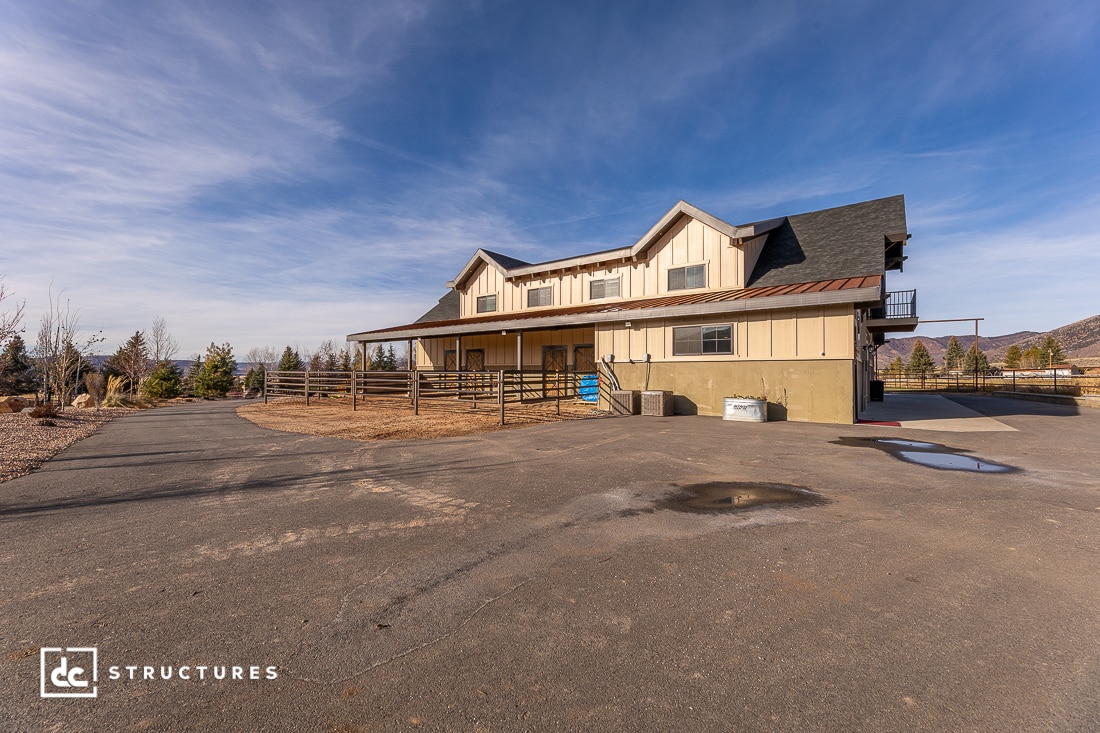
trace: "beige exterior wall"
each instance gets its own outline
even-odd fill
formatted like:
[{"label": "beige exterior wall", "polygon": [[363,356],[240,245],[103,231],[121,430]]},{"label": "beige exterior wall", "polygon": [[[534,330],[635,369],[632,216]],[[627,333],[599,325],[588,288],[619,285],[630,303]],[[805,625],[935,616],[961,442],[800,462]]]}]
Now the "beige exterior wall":
[{"label": "beige exterior wall", "polygon": [[[650,365],[648,389],[670,391],[674,393],[676,413],[722,416],[725,396],[762,396],[768,400],[768,419],[829,423],[852,424],[855,418],[854,361],[846,358],[811,361],[739,361],[658,362]],[[614,368],[622,389],[646,389],[646,365],[615,363]]]},{"label": "beige exterior wall", "polygon": [[[857,358],[853,308],[850,304],[807,308],[749,312],[726,317],[686,318],[630,322],[629,327],[622,323],[598,324],[596,328],[597,358],[614,354],[616,362],[644,360],[647,353],[652,361],[672,361],[676,362],[709,361],[848,359]],[[698,325],[731,325],[733,329],[733,353],[728,355],[673,356],[673,327]]]},{"label": "beige exterior wall", "polygon": [[[740,243],[699,221],[686,217],[646,250],[643,261],[608,265],[591,265],[562,272],[507,280],[502,272],[484,263],[478,266],[459,290],[461,318],[475,316],[478,296],[497,295],[497,313],[538,310],[527,306],[527,291],[532,288],[553,287],[553,307],[566,307],[595,302],[613,302],[617,299],[635,299],[668,294],[668,271],[678,267],[702,265],[706,272],[706,287],[700,291],[743,288],[755,264],[766,237],[762,236]],[[590,282],[605,279],[619,279],[621,295],[617,298],[590,299]]]}]

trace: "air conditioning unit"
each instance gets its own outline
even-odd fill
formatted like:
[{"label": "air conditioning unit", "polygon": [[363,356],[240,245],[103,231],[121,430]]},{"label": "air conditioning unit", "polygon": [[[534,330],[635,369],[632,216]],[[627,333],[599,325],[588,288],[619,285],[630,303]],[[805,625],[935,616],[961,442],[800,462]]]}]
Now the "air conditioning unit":
[{"label": "air conditioning unit", "polygon": [[669,416],[673,414],[673,394],[669,391],[664,391],[650,390],[641,393],[641,414],[644,416]]},{"label": "air conditioning unit", "polygon": [[610,404],[612,414],[621,415],[635,415],[639,414],[641,403],[641,395],[639,391],[635,390],[612,390],[610,393]]}]

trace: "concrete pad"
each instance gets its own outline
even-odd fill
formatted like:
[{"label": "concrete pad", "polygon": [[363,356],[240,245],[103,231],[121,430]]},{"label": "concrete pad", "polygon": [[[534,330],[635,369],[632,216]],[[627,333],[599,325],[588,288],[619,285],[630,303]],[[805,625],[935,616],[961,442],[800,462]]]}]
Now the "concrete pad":
[{"label": "concrete pad", "polygon": [[859,418],[861,422],[896,424],[903,428],[957,432],[1013,432],[1017,429],[984,415],[940,395],[920,394],[897,394],[887,393],[883,402],[871,402]]}]

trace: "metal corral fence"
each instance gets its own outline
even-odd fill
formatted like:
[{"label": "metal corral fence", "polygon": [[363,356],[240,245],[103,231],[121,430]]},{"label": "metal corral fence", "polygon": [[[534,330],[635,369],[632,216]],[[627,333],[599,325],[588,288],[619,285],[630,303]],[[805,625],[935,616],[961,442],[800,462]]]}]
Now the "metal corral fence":
[{"label": "metal corral fence", "polygon": [[922,391],[987,392],[1002,391],[1043,394],[1057,394],[1071,396],[1100,395],[1100,375],[1048,376],[1021,376],[1011,373],[999,374],[932,373],[925,375],[910,375],[879,371],[877,378],[883,381],[886,391]]},{"label": "metal corral fence", "polygon": [[594,373],[584,373],[500,370],[496,371],[367,371],[337,372],[305,371],[270,371],[265,373],[264,400],[276,396],[304,396],[308,406],[312,397],[351,397],[353,411],[357,410],[361,401],[374,397],[406,398],[417,415],[422,403],[444,399],[470,401],[475,409],[479,402],[488,404],[495,403],[500,410],[500,424],[505,424],[506,404],[555,401],[559,415],[561,400],[581,399],[596,405],[599,391],[607,391]]}]

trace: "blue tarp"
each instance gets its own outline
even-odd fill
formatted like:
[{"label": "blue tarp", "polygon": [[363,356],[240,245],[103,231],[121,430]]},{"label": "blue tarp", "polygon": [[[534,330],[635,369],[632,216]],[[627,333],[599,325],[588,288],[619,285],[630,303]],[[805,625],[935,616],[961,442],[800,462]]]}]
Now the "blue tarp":
[{"label": "blue tarp", "polygon": [[594,403],[598,401],[598,375],[589,375],[580,377],[578,389],[578,394],[581,400]]}]

